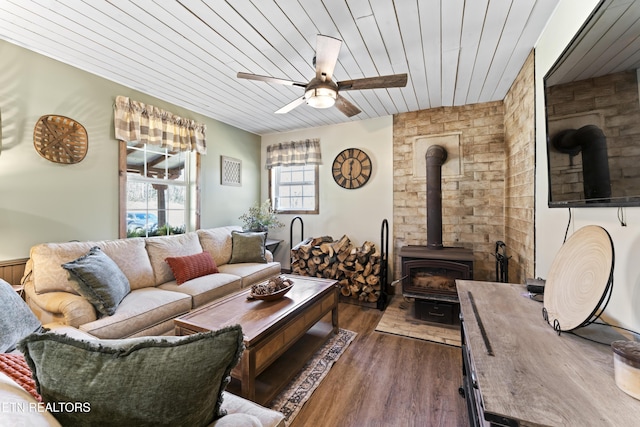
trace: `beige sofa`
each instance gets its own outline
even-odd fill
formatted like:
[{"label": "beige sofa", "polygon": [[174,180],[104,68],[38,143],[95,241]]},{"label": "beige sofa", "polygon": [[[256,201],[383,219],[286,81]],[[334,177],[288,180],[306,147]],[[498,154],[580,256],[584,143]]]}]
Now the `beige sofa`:
[{"label": "beige sofa", "polygon": [[[251,285],[266,278],[280,273],[280,263],[274,262],[272,254],[266,251],[266,263],[229,263],[232,255],[232,231],[242,229],[236,226],[211,228],[179,235],[91,242],[44,243],[32,247],[23,280],[27,304],[43,324],[56,323],[72,326],[99,338],[107,339],[172,334],[174,329],[173,319],[207,303]],[[69,283],[68,273],[61,265],[85,255],[93,246],[97,246],[113,260],[128,279],[131,289],[118,306],[114,314],[102,317],[87,299],[79,295]],[[199,277],[178,285],[165,258],[193,255],[204,251],[210,252],[220,272]]]}]

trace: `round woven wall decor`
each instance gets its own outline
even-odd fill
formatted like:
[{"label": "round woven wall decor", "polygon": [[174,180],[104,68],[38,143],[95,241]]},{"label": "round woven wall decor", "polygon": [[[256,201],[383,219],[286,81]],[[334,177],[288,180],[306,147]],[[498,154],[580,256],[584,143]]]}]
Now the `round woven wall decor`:
[{"label": "round woven wall decor", "polygon": [[71,164],[78,163],[83,160],[87,152],[88,144],[88,138],[86,130],[82,125],[74,120],[67,117],[54,115],[44,115],[38,119],[34,129],[34,146],[37,152],[44,158],[53,162],[65,164]]}]

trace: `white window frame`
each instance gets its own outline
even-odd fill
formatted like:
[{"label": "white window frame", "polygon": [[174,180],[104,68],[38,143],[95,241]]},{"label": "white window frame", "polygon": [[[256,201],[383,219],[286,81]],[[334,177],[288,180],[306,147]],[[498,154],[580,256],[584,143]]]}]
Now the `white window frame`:
[{"label": "white window frame", "polygon": [[[200,160],[199,154],[194,152],[184,152],[185,159],[184,176],[185,180],[173,180],[166,178],[167,175],[165,170],[165,178],[157,178],[147,177],[146,164],[145,167],[144,175],[135,175],[127,173],[127,154],[129,149],[133,149],[145,152],[147,145],[145,144],[138,148],[129,147],[125,141],[119,141],[120,147],[119,165],[120,173],[120,221],[119,232],[120,238],[127,238],[127,181],[138,182],[149,184],[155,184],[185,187],[184,220],[185,229],[184,233],[199,228],[199,186],[197,182],[199,176]],[[146,208],[141,210],[147,213],[157,211],[157,206],[150,207],[147,199]],[[165,148],[151,146],[150,150],[155,152],[164,151],[166,156],[169,151]],[[167,214],[171,209],[166,210]],[[177,225],[169,223],[175,227]]]},{"label": "white window frame", "polygon": [[[273,208],[276,213],[283,214],[319,214],[319,165],[306,165],[304,166],[280,166],[272,167],[269,171],[269,193]],[[284,181],[281,179],[282,173],[290,173],[292,168],[302,168],[306,170],[303,175],[308,176],[308,172],[312,174],[313,180]],[[308,193],[293,195],[281,196],[281,189],[285,187],[309,186],[313,185],[312,196]],[[293,200],[292,207],[282,207],[281,201],[284,196]],[[305,209],[303,199],[313,197],[314,199],[313,207]]]}]

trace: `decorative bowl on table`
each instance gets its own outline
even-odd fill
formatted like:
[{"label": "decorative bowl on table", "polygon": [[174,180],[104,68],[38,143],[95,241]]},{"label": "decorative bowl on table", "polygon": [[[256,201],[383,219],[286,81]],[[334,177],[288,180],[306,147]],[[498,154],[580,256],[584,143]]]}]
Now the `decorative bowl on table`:
[{"label": "decorative bowl on table", "polygon": [[293,281],[290,279],[280,275],[271,278],[264,282],[252,285],[248,299],[255,299],[267,301],[272,301],[283,297],[293,286]]}]

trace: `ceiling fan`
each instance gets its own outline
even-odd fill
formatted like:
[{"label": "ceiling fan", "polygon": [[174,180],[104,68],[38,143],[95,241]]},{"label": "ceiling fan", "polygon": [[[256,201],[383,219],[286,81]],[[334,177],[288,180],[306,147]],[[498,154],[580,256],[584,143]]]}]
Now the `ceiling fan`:
[{"label": "ceiling fan", "polygon": [[298,86],[305,89],[303,96],[291,102],[274,113],[279,114],[287,113],[305,102],[313,108],[328,108],[334,105],[349,118],[361,112],[355,105],[340,95],[340,91],[400,87],[404,87],[407,83],[407,73],[343,81],[337,82],[333,81],[333,73],[338,57],[342,41],[333,37],[318,35],[317,40],[316,54],[314,58],[314,65],[316,69],[316,76],[307,83],[297,82],[289,80],[240,72],[238,72],[237,77],[245,79],[262,81],[270,83]]}]

